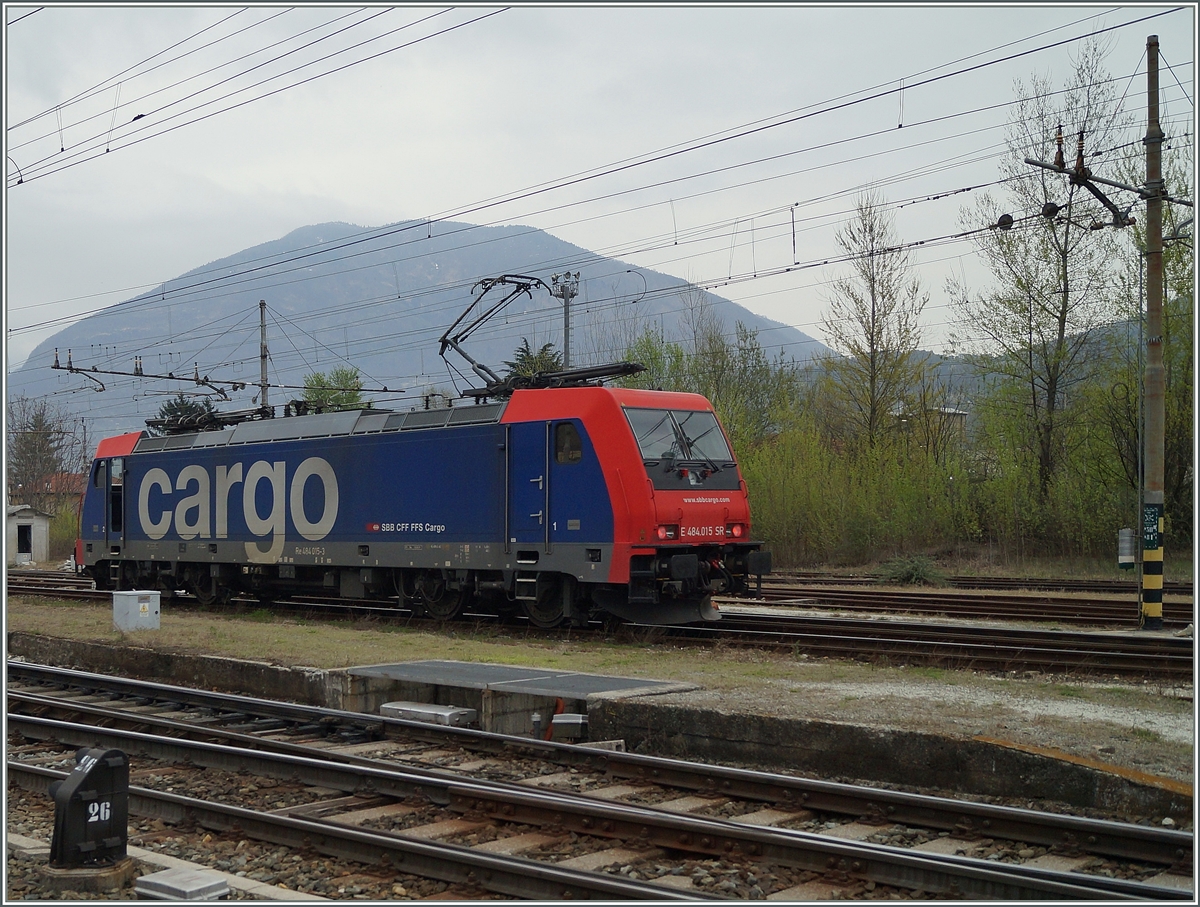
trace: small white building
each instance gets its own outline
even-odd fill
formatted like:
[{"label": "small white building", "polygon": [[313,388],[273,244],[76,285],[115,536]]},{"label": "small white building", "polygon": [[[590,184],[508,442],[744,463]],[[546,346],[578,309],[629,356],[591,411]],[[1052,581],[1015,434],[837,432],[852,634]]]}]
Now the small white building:
[{"label": "small white building", "polygon": [[49,562],[49,530],[51,517],[27,504],[7,505],[6,530],[6,566],[21,566]]}]

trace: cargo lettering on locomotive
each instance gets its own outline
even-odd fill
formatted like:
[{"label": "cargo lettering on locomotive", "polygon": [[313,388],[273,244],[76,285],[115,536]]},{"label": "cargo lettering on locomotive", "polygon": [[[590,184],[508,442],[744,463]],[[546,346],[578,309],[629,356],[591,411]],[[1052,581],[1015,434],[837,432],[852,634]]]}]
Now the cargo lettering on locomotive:
[{"label": "cargo lettering on locomotive", "polygon": [[[137,512],[141,529],[151,540],[161,540],[169,534],[174,522],[175,534],[182,540],[217,538],[228,538],[230,504],[238,499],[234,486],[242,484],[241,512],[249,533],[260,538],[270,538],[270,548],[263,552],[259,542],[246,542],[247,559],[252,563],[275,563],[282,553],[286,535],[286,520],[289,515],[299,534],[307,541],[322,541],[332,530],[338,516],[339,494],[336,474],[328,461],[320,457],[310,457],[298,464],[288,487],[285,461],[256,461],[247,468],[240,462],[227,466],[218,464],[213,475],[204,467],[193,463],[180,469],[173,484],[169,474],[160,467],[150,468],[140,482]],[[322,487],[320,515],[311,521],[304,505],[305,488],[310,479],[317,479]],[[269,505],[264,513],[260,508],[259,486],[265,481],[270,490]],[[181,498],[171,507],[171,497],[174,491],[191,493]]]}]

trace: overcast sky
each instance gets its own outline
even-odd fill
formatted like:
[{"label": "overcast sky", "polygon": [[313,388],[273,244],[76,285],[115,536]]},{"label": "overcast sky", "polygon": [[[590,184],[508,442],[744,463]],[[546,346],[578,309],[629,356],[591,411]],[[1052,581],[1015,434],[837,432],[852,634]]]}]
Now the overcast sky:
[{"label": "overcast sky", "polygon": [[[84,8],[5,5],[7,367],[12,370],[59,322],[123,300],[193,268],[313,223],[343,221],[367,227],[425,217],[536,226],[585,248],[701,283],[757,312],[817,337],[835,266],[776,271],[829,258],[857,191],[874,184],[888,201],[921,200],[895,210],[898,238],[911,242],[958,233],[966,188],[995,181],[1014,82],[1039,72],[1062,85],[1082,35],[1110,27],[1108,65],[1131,109],[1145,112],[1145,38],[1160,35],[1166,115],[1177,125],[1193,119],[1195,19],[1192,7],[1048,5],[1009,7],[569,7],[116,7],[103,4]],[[980,275],[973,246],[961,241],[915,250],[913,261],[932,299],[925,313],[926,348],[942,349],[952,323],[943,288],[948,274]],[[531,195],[527,189],[572,183]]]}]

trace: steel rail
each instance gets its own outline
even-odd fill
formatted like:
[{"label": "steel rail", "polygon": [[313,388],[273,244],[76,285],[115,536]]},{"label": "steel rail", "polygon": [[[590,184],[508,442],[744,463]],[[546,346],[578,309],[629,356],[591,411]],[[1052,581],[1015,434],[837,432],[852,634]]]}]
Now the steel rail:
[{"label": "steel rail", "polygon": [[927,663],[988,666],[1009,670],[1030,666],[1059,670],[1086,669],[1103,672],[1192,678],[1192,639],[1077,633],[1071,632],[916,623],[902,621],[785,615],[737,614],[725,611],[718,626],[687,625],[667,629],[673,637],[795,649],[829,655],[898,656]]},{"label": "steel rail", "polygon": [[[1096,898],[1192,900],[1191,893],[1120,880],[992,863],[971,858],[921,854],[883,845],[841,841],[801,831],[742,826],[732,822],[671,813],[627,804],[591,801],[572,795],[542,790],[510,791],[487,782],[415,776],[410,772],[334,765],[324,760],[244,751],[216,744],[164,739],[145,734],[18,717],[20,731],[30,737],[40,732],[61,743],[115,747],[163,759],[234,771],[240,769],[355,793],[369,792],[403,799],[418,794],[462,812],[481,812],[511,823],[555,826],[581,833],[635,840],[661,847],[728,857],[734,854],[823,873],[834,871],[884,884],[976,899],[1092,899]],[[332,823],[261,814],[237,807],[220,806],[217,813],[238,817],[222,827],[239,826],[243,833],[260,836],[281,822],[298,822],[311,834],[331,835],[333,827],[345,830],[353,839],[364,833],[374,851],[382,838],[406,845],[411,838],[365,833]],[[130,809],[139,815],[162,815],[139,810],[139,797],[182,804],[184,814],[206,824],[200,817],[211,803],[130,788]],[[435,851],[450,849],[459,857],[478,856],[471,850],[444,844],[422,848]],[[58,778],[67,774],[39,768],[36,772]],[[10,777],[23,766],[8,762]],[[637,896],[645,898],[647,887],[640,884]]]},{"label": "steel rail", "polygon": [[66,600],[88,601],[92,600],[103,601],[111,601],[111,592],[92,589],[62,586],[53,588],[43,584],[29,584],[9,581],[6,586],[7,595],[48,596],[53,595]]},{"label": "steel rail", "polygon": [[[623,899],[642,900],[693,900],[707,897],[703,894],[678,892],[619,876],[565,869],[515,856],[495,855],[448,843],[431,844],[399,835],[313,819],[269,813],[130,786],[128,802],[130,813],[175,822],[190,820],[212,830],[238,832],[252,838],[297,848],[308,847],[332,856],[368,864],[384,864],[405,872],[452,883],[475,885],[492,892],[536,900]],[[47,792],[52,782],[66,777],[68,773],[9,761],[7,773],[28,789]]]},{"label": "steel rail", "polygon": [[[716,792],[751,800],[858,817],[868,822],[902,822],[966,835],[979,834],[1052,846],[1077,846],[1086,852],[1190,868],[1193,851],[1193,834],[1175,830],[1054,814],[811,779],[627,753],[594,750],[556,742],[518,738],[467,728],[453,728],[250,698],[112,678],[114,689],[139,690],[168,702],[185,702],[196,692],[195,702],[209,708],[234,708],[238,713],[273,718],[283,716],[312,726],[324,720],[369,720],[369,724],[441,745],[453,743],[474,751],[505,752],[590,768],[615,778],[653,782],[685,790]],[[72,714],[99,714],[108,723],[117,719],[103,707],[9,690],[9,715],[16,713],[11,704],[28,701],[40,708]],[[311,748],[284,742],[276,742],[207,724],[194,730],[198,735],[219,736],[246,745],[298,755],[311,755]],[[161,733],[180,734],[195,725],[138,713],[128,717],[130,724],[157,727]],[[46,669],[21,663],[9,664],[44,676],[64,675],[109,680],[101,675],[85,675],[66,669]],[[380,761],[322,751],[322,757],[347,763],[380,766]]]},{"label": "steel rail", "polygon": [[[847,610],[933,614],[980,619],[1012,619],[1062,623],[1096,624],[1107,623],[1137,625],[1139,613],[1137,602],[1073,598],[1042,595],[993,595],[939,592],[931,590],[903,591],[888,589],[839,589],[817,586],[777,586],[763,589],[762,600],[771,604],[810,607],[816,604]],[[1192,621],[1194,613],[1192,602],[1169,602],[1164,605],[1169,623],[1181,625]],[[747,603],[747,598],[720,598],[730,604]]]},{"label": "steel rail", "polygon": [[[1137,581],[1070,578],[1035,578],[953,575],[944,577],[943,582],[951,588],[1042,591],[1075,591],[1099,594],[1137,595]],[[883,586],[887,580],[880,574],[850,575],[841,576],[824,572],[776,572],[763,580],[764,589],[781,586],[822,584],[855,586],[866,585]],[[1164,593],[1190,596],[1194,594],[1194,583],[1189,580],[1170,580],[1164,582]]]}]

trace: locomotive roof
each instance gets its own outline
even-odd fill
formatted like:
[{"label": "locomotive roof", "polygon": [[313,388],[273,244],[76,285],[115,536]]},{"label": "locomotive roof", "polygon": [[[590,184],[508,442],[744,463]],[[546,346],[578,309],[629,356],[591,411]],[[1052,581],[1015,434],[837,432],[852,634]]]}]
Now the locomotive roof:
[{"label": "locomotive roof", "polygon": [[[533,404],[531,400],[565,394],[576,400],[590,392],[612,399],[619,405],[647,406],[652,405],[710,410],[710,403],[698,394],[604,387],[550,390],[519,390],[511,398],[465,406],[396,412],[365,409],[239,422],[221,429],[160,436],[135,433],[101,441],[96,457],[135,453],[233,446],[246,444],[409,431],[500,422],[514,398],[525,399],[540,410],[543,404]],[[524,404],[516,410],[526,415]]]},{"label": "locomotive roof", "polygon": [[133,453],[227,446],[255,443],[382,433],[499,422],[507,405],[507,400],[490,403],[469,406],[419,410],[404,413],[358,410],[242,422],[236,425],[219,430],[155,437],[145,435],[138,440]]}]

